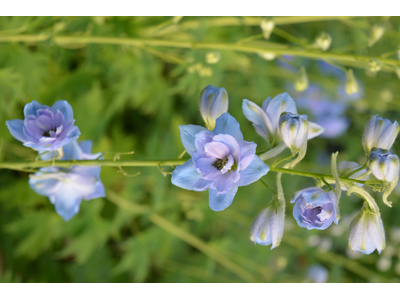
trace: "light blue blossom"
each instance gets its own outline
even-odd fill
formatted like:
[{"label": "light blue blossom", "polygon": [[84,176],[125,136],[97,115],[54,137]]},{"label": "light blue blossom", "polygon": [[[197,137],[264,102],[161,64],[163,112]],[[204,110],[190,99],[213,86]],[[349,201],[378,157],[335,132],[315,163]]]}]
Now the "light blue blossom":
[{"label": "light blue blossom", "polygon": [[255,154],[256,143],[244,141],[238,122],[229,113],[223,113],[216,121],[216,126],[212,132],[201,126],[193,125],[183,125],[179,126],[182,143],[188,154],[192,156],[186,163],[180,166],[176,167],[172,174],[172,184],[184,189],[198,191],[202,191],[209,190],[209,204],[211,209],[215,211],[220,211],[225,209],[231,204],[239,186],[243,186],[251,184],[259,179],[269,171],[269,167]]},{"label": "light blue blossom", "polygon": [[368,119],[366,126],[363,133],[362,142],[364,149],[366,154],[369,155],[372,148],[380,148],[384,149],[389,150],[393,144],[399,132],[400,128],[399,124],[395,120],[393,124],[389,119],[383,119],[376,114]]},{"label": "light blue blossom", "polygon": [[329,192],[317,187],[310,187],[297,192],[291,201],[291,203],[295,203],[293,210],[293,215],[300,227],[305,227],[310,230],[313,229],[323,230],[329,227],[334,220],[337,225],[336,214],[337,214],[336,207],[336,197],[334,192],[330,191]]},{"label": "light blue blossom", "polygon": [[226,113],[228,109],[228,103],[229,101],[227,91],[223,88],[214,87],[213,85],[207,85],[203,90],[200,99],[200,111],[203,118],[206,124],[206,127],[211,130],[215,127],[215,122],[218,117],[224,113]]},{"label": "light blue blossom", "polygon": [[18,140],[22,142],[24,146],[32,148],[36,150],[51,151],[57,150],[73,141],[77,140],[80,134],[78,127],[74,125],[73,112],[72,108],[68,102],[64,100],[57,101],[52,107],[40,104],[36,101],[26,104],[24,108],[24,120],[16,119],[5,122],[11,134]]},{"label": "light blue blossom", "polygon": [[[280,117],[283,112],[297,114],[296,102],[290,97],[288,93],[282,93],[273,98],[269,97],[264,101],[261,108],[256,104],[246,99],[243,100],[242,109],[244,114],[248,120],[252,122],[254,127],[259,135],[269,142],[271,146],[278,148],[280,152],[275,154],[276,155],[283,151],[286,147],[285,143],[283,142],[279,127],[279,123]],[[313,122],[309,122],[307,139],[311,139],[319,135],[324,132],[324,128]]]},{"label": "light blue blossom", "polygon": [[266,246],[272,244],[271,250],[276,247],[279,246],[282,239],[284,229],[285,203],[281,204],[277,201],[273,200],[270,205],[259,214],[253,222],[250,231],[250,238],[254,243]]},{"label": "light blue blossom", "polygon": [[[100,178],[100,167],[96,166],[94,161],[94,165],[86,167],[80,166],[73,166],[72,168],[50,167],[41,168],[38,172],[30,176],[29,183],[31,188],[40,195],[46,196],[55,207],[57,213],[67,221],[72,218],[75,214],[79,212],[79,207],[82,200],[89,200],[101,197],[105,197],[105,190]],[[79,144],[75,141],[63,147],[64,156],[61,160],[96,160],[102,153],[91,154],[92,142],[88,140],[80,142]]]},{"label": "light blue blossom", "polygon": [[380,254],[386,245],[385,238],[385,234],[383,224],[379,213],[371,211],[368,207],[364,207],[361,211],[352,221],[350,225],[349,233],[348,238],[349,248],[355,251],[359,251],[365,254],[371,254],[376,248]]}]

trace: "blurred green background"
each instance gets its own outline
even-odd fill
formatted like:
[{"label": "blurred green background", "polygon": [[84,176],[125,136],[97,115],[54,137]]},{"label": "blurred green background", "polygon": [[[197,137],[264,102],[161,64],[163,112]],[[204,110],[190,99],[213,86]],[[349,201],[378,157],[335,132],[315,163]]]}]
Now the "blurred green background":
[{"label": "blurred green background", "polygon": [[[365,163],[361,141],[362,131],[368,117],[373,114],[400,121],[400,81],[393,66],[383,64],[381,72],[372,72],[363,59],[324,61],[319,55],[323,53],[379,58],[400,59],[400,17],[323,18],[275,17],[276,26],[268,41],[263,37],[259,17],[186,17],[182,18],[162,17],[0,17],[0,136],[2,140],[0,161],[27,161],[35,159],[36,153],[13,138],[7,129],[4,121],[23,118],[23,105],[34,100],[51,106],[56,100],[65,99],[73,106],[77,126],[82,133],[79,140],[92,139],[94,144],[93,152],[104,152],[111,160],[116,153],[135,151],[134,155],[123,155],[120,159],[176,159],[183,150],[178,129],[179,124],[204,124],[199,111],[199,95],[207,84],[226,88],[229,96],[229,112],[239,121],[245,140],[257,142],[259,151],[265,149],[265,143],[242,113],[241,102],[246,98],[261,105],[264,99],[286,91],[298,102],[298,111],[328,129],[330,134],[310,140],[306,157],[297,169],[329,173],[330,153],[340,151],[339,160],[350,160]],[[298,227],[292,216],[291,194],[312,185],[314,180],[283,174],[283,185],[287,203],[285,230],[281,246],[271,251],[268,247],[252,244],[247,235],[253,219],[271,200],[272,194],[259,182],[240,188],[231,206],[223,212],[212,212],[208,206],[208,194],[183,190],[170,183],[171,168],[124,168],[128,174],[141,174],[134,177],[125,176],[115,168],[102,167],[101,177],[108,198],[82,202],[79,213],[67,222],[57,215],[48,199],[38,195],[28,187],[28,173],[0,169],[0,282],[308,282],[319,281],[309,271],[310,266],[319,266],[327,271],[327,282],[400,282],[400,187],[390,197],[394,208],[385,207],[377,194],[386,233],[387,248],[380,254],[363,255],[349,250],[347,244],[348,226],[353,216],[361,209],[362,200],[342,193],[340,222],[321,232]],[[313,60],[300,55],[267,60],[255,52],[237,51],[238,45],[296,50],[315,55]],[[132,44],[78,43],[73,40],[57,40],[57,36],[67,36],[83,40],[88,37],[108,37],[157,41]],[[351,96],[345,93],[346,74],[331,63],[353,68],[360,90]],[[332,36],[332,45],[326,53],[316,49],[314,40],[322,30]],[[300,92],[293,88],[301,65],[308,73],[309,88]],[[370,47],[371,32],[376,24],[386,29],[383,36]],[[188,43],[186,47],[163,47],[158,41]],[[269,184],[274,185],[275,174],[271,173],[264,177]],[[207,43],[221,47],[200,47]],[[400,148],[398,139],[393,150]]]}]

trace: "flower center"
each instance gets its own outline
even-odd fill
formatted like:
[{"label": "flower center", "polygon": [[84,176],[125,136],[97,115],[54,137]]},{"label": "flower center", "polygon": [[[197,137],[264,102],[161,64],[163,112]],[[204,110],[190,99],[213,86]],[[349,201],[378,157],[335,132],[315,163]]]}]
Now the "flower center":
[{"label": "flower center", "polygon": [[218,159],[211,165],[217,168],[218,170],[222,170],[225,165],[227,164],[228,160],[229,159],[225,157],[224,159]]},{"label": "flower center", "polygon": [[56,132],[56,129],[52,129],[54,130],[49,130],[43,133],[43,136],[46,137],[51,137],[51,133],[52,134]]}]

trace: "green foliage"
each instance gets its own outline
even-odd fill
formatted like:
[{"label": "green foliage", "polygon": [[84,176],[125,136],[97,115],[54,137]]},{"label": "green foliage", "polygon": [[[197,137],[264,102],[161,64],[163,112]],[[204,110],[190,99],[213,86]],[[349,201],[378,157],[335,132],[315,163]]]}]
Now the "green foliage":
[{"label": "green foliage", "polygon": [[[302,57],[293,58],[293,64],[305,67],[311,87],[318,86],[322,92],[316,100],[328,99],[346,104],[345,116],[352,122],[346,134],[333,139],[321,138],[310,140],[305,158],[296,169],[329,173],[331,153],[339,151],[338,161],[351,160],[363,164],[365,160],[361,142],[362,129],[369,115],[378,114],[391,120],[400,119],[400,85],[393,66],[387,65],[378,73],[372,73],[360,62],[336,60],[328,73],[321,66],[320,51],[312,47],[315,38],[321,30],[332,36],[332,46],[325,53],[378,57],[386,53],[389,59],[397,59],[400,18],[369,17],[313,22],[278,24],[267,42],[263,37],[259,23],[250,18],[234,18],[240,23],[223,26],[219,23],[224,17],[209,18],[185,17],[177,24],[172,24],[171,17],[0,17],[0,130],[1,144],[0,159],[4,161],[33,161],[38,153],[25,147],[11,136],[5,125],[5,120],[22,119],[24,105],[33,100],[49,105],[63,98],[73,106],[76,123],[82,133],[80,140],[93,139],[93,152],[102,152],[111,160],[116,153],[135,151],[134,155],[121,155],[121,159],[165,159],[178,157],[183,151],[178,129],[181,124],[203,124],[199,111],[200,91],[208,84],[226,88],[229,96],[229,111],[239,122],[246,141],[255,141],[258,145],[257,151],[265,150],[266,144],[243,115],[241,107],[244,97],[261,105],[265,98],[287,91],[296,100],[308,92],[296,92],[293,87],[298,70],[277,59],[266,60],[256,53],[226,49],[212,49],[222,55],[216,64],[207,63],[206,56],[209,50],[196,47],[196,43],[209,43],[301,49],[317,54],[315,60]],[[82,202],[79,213],[66,223],[56,212],[47,198],[37,195],[29,188],[28,173],[0,169],[0,282],[237,282],[250,281],[269,282],[307,282],[307,267],[316,262],[329,269],[329,282],[398,281],[400,273],[399,190],[392,193],[393,209],[388,209],[378,202],[387,234],[387,248],[379,257],[376,253],[366,256],[351,253],[347,246],[347,232],[352,216],[361,209],[362,201],[354,196],[343,195],[340,205],[341,221],[325,231],[310,231],[298,227],[292,217],[292,205],[287,203],[285,232],[280,246],[272,251],[267,247],[252,244],[247,237],[252,220],[271,201],[272,193],[259,183],[240,188],[232,205],[226,211],[214,212],[208,208],[208,192],[199,193],[180,189],[170,184],[171,167],[153,168],[123,168],[127,174],[141,174],[134,177],[124,176],[117,168],[102,167],[101,177],[106,189],[107,198]],[[194,43],[192,48],[168,47],[147,44],[128,45],[60,43],[51,38],[38,42],[4,42],[2,38],[19,34],[85,37],[91,36],[187,42]],[[298,190],[315,184],[311,179],[283,175],[282,180],[286,202]],[[361,96],[353,99],[343,93],[346,77],[341,68],[352,68],[362,91]],[[384,24],[386,31],[382,38],[369,47],[370,30],[377,23]],[[177,227],[206,245],[206,250],[180,236]],[[389,257],[392,265],[385,269],[379,262],[380,257]],[[155,213],[171,227],[158,225],[152,217]],[[315,121],[310,108],[298,107],[299,113],[310,113],[309,120]],[[269,186],[274,186],[274,175],[263,177]],[[398,140],[393,147],[399,148]]]}]

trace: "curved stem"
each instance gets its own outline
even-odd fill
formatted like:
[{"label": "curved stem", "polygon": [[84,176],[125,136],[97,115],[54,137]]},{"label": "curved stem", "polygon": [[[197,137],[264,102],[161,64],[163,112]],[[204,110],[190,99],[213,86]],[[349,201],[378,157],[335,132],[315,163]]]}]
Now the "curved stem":
[{"label": "curved stem", "polygon": [[[38,35],[20,35],[0,36],[0,42],[39,42],[52,41],[58,45],[66,45],[71,44],[75,45],[98,44],[123,45],[140,46],[138,47],[148,46],[171,47],[176,48],[199,49],[227,50],[251,53],[268,52],[277,55],[287,55],[303,57],[314,59],[330,59],[352,64],[356,63],[360,67],[367,67],[367,62],[374,57],[355,55],[324,52],[310,51],[290,48],[285,45],[281,45],[281,47],[265,45],[266,46],[254,45],[246,45],[234,43],[214,43],[166,40],[158,39],[125,38],[90,36],[53,36],[46,34],[40,34]],[[384,58],[378,58],[384,64],[395,66],[400,66],[400,60]]]}]

